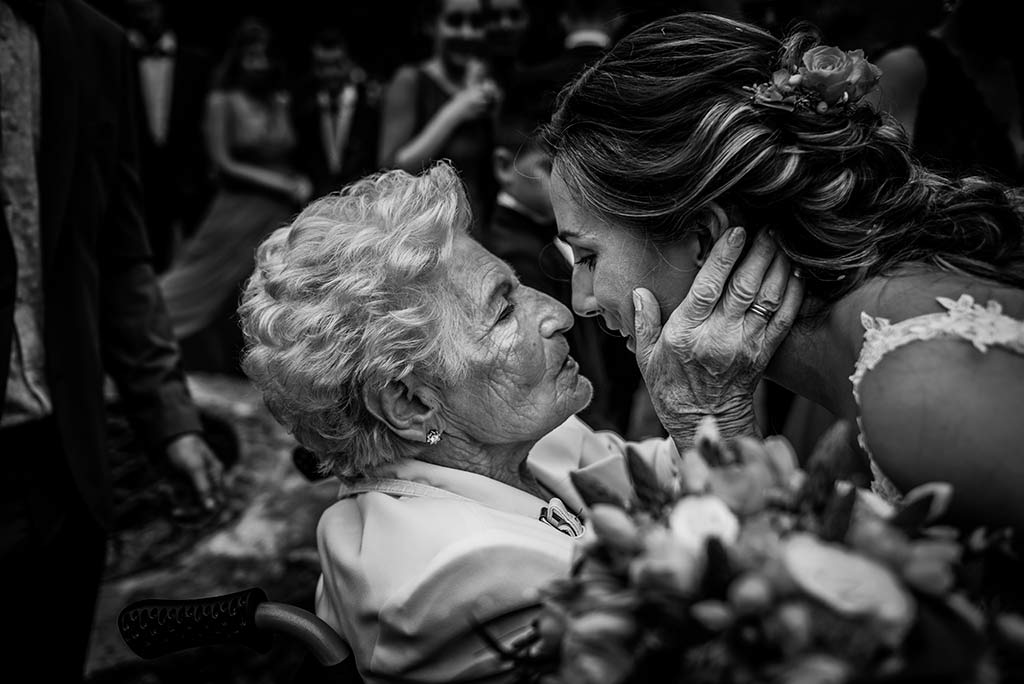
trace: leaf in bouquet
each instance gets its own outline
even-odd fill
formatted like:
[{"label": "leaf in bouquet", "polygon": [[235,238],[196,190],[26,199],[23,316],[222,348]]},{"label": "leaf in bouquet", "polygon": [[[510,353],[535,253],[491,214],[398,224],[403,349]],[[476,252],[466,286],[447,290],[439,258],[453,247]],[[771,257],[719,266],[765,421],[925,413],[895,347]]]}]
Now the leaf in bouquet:
[{"label": "leaf in bouquet", "polygon": [[822,511],[830,500],[835,490],[836,477],[826,462],[811,462],[808,468],[807,475],[799,492],[798,501],[801,509],[816,512]]},{"label": "leaf in bouquet", "polygon": [[787,485],[792,481],[794,475],[799,469],[799,461],[793,446],[785,437],[774,435],[766,438],[763,443],[768,462],[770,463],[780,484]]},{"label": "leaf in bouquet", "polygon": [[572,619],[562,643],[562,661],[558,680],[563,684],[613,684],[625,681],[634,663],[632,649],[624,642],[626,638],[619,636],[620,632],[614,631],[615,625],[604,616],[589,614]]},{"label": "leaf in bouquet", "polygon": [[788,684],[843,684],[849,681],[852,674],[850,665],[839,658],[829,655],[820,653],[803,656],[783,668],[777,677],[777,681],[784,682]]},{"label": "leaf in bouquet", "polygon": [[921,596],[918,601],[917,618],[900,645],[900,653],[903,657],[904,667],[892,677],[881,680],[887,682],[930,682],[956,684],[971,682],[986,647],[984,635],[976,630],[941,598]]},{"label": "leaf in bouquet", "polygon": [[744,464],[752,462],[766,462],[768,459],[768,454],[763,442],[760,440],[748,435],[739,435],[728,439],[725,443],[725,448],[731,452],[734,460]]},{"label": "leaf in bouquet", "polygon": [[745,463],[717,468],[712,471],[709,478],[711,492],[723,501],[736,514],[745,517],[761,511],[767,506],[769,495],[775,488],[775,480],[769,465],[763,461],[754,460]]},{"label": "leaf in bouquet", "polygon": [[[702,560],[694,555],[686,547],[674,542],[667,530],[657,530],[655,534],[649,534],[646,544],[646,552],[632,561],[629,567],[629,576],[630,584],[646,595],[656,594],[677,597],[686,597],[692,595],[699,585],[700,574],[703,567]],[[658,541],[653,541],[651,537],[657,537]]]},{"label": "leaf in bouquet", "polygon": [[826,505],[822,515],[820,535],[824,541],[839,542],[843,540],[849,531],[854,509],[857,499],[857,491],[851,488],[845,493],[834,493]]},{"label": "leaf in bouquet", "polygon": [[738,613],[743,615],[760,614],[772,606],[774,597],[770,583],[763,575],[757,572],[747,572],[736,578],[728,588],[728,601]]},{"label": "leaf in bouquet", "polygon": [[949,563],[933,558],[912,558],[901,569],[904,580],[911,586],[921,592],[937,596],[942,596],[948,593],[953,586],[955,579]]},{"label": "leaf in bouquet", "polygon": [[709,484],[711,470],[708,464],[696,449],[689,449],[685,453],[680,460],[678,476],[681,490],[686,493],[695,494],[701,494],[706,492]]},{"label": "leaf in bouquet", "polygon": [[849,480],[859,484],[866,484],[864,465],[865,460],[857,445],[856,436],[858,432],[855,426],[849,420],[836,420],[825,432],[815,445],[805,465],[805,469],[810,472],[821,471],[833,483],[840,480]]},{"label": "leaf in bouquet", "polygon": [[639,530],[630,517],[621,507],[615,505],[603,503],[596,503],[591,508],[590,522],[593,529],[601,541],[616,551],[630,555],[634,555],[642,549],[643,545]]},{"label": "leaf in bouquet", "polygon": [[599,646],[608,646],[614,642],[625,643],[632,639],[637,633],[639,627],[634,617],[628,611],[616,611],[598,608],[574,617],[569,620],[567,628],[574,638],[582,642],[593,644]]},{"label": "leaf in bouquet", "polygon": [[706,555],[705,570],[701,582],[700,595],[710,598],[723,599],[727,598],[729,587],[737,574],[729,557],[728,551],[720,538],[713,536],[707,538],[705,542]]},{"label": "leaf in bouquet", "polygon": [[570,476],[572,483],[586,505],[590,507],[600,503],[614,505],[624,509],[628,507],[627,502],[620,495],[594,475],[585,471],[571,471]]},{"label": "leaf in bouquet", "polygon": [[996,616],[994,621],[995,625],[997,638],[1002,642],[1004,646],[1008,646],[1018,653],[1024,656],[1024,616],[1014,613],[1006,613]]},{"label": "leaf in bouquet", "polygon": [[710,632],[722,632],[733,624],[735,617],[733,610],[727,602],[711,599],[706,599],[695,603],[690,606],[690,616]]},{"label": "leaf in bouquet", "polygon": [[925,525],[941,518],[947,510],[951,501],[953,492],[952,486],[947,483],[934,482],[921,485],[911,490],[903,497],[900,509],[891,520],[893,524],[907,531],[916,531]]},{"label": "leaf in bouquet", "polygon": [[721,466],[727,459],[722,438],[715,419],[710,416],[705,416],[700,422],[696,431],[694,442],[695,448],[707,464],[713,467]]},{"label": "leaf in bouquet", "polygon": [[658,510],[670,502],[669,492],[661,484],[653,467],[648,464],[632,444],[626,446],[626,462],[629,475],[635,494],[641,505],[649,509]]}]

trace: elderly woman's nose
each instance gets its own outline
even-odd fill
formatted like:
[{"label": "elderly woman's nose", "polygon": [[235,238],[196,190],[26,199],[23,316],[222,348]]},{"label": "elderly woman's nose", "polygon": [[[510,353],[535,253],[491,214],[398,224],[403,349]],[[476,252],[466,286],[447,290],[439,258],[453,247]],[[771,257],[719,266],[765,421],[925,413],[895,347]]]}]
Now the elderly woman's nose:
[{"label": "elderly woman's nose", "polygon": [[543,336],[550,337],[567,332],[572,326],[574,322],[572,312],[559,301],[545,294],[537,292],[542,299],[542,317],[540,329]]}]

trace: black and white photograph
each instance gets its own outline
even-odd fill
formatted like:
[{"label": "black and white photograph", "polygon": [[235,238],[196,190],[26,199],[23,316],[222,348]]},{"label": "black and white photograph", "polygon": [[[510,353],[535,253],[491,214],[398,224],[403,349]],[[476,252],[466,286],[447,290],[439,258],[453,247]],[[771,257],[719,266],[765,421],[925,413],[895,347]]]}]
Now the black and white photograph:
[{"label": "black and white photograph", "polygon": [[108,684],[1018,684],[1024,680],[1024,1],[1004,0],[0,0],[0,564],[5,682]]}]

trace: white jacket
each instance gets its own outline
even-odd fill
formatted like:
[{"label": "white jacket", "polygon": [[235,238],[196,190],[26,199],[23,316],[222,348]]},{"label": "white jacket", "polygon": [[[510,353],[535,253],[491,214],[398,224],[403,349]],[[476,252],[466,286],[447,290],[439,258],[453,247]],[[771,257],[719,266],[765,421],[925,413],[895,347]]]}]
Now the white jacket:
[{"label": "white jacket", "polygon": [[[482,475],[407,459],[388,469],[387,478],[376,478],[341,488],[340,500],[324,512],[317,529],[322,573],[316,593],[316,613],[340,633],[352,649],[359,670],[366,683],[385,681],[453,682],[463,679],[499,682],[508,666],[475,634],[472,619],[487,623],[487,630],[506,644],[524,631],[535,614],[536,591],[553,579],[568,575],[577,539],[541,521],[541,509],[551,502]],[[626,442],[615,434],[593,431],[575,416],[538,442],[527,460],[538,481],[573,512],[583,513],[583,503],[568,477],[572,470],[584,469],[599,474],[603,481],[626,495],[630,491],[624,456]],[[670,439],[651,439],[634,445],[663,477],[669,476],[679,455]]]}]

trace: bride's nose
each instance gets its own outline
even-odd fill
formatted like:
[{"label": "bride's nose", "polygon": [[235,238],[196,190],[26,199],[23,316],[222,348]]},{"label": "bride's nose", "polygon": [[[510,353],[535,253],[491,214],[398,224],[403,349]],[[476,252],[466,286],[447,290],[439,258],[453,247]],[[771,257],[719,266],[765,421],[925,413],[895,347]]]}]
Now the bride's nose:
[{"label": "bride's nose", "polygon": [[582,317],[592,317],[598,315],[599,311],[596,298],[593,291],[593,278],[591,272],[587,269],[578,267],[573,269],[572,282],[572,306],[575,313]]}]

